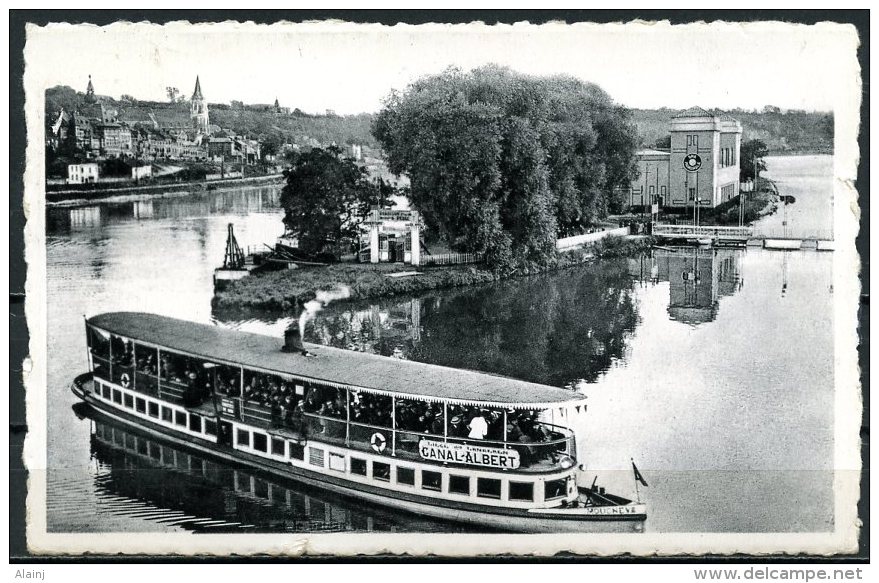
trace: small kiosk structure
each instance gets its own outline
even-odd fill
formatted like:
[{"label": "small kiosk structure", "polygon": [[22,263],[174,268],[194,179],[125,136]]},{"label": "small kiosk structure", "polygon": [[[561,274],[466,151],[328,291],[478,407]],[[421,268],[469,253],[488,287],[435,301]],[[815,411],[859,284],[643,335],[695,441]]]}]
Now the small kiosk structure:
[{"label": "small kiosk structure", "polygon": [[[373,209],[362,225],[364,239],[369,251],[369,263],[392,262],[400,262],[417,266],[421,264],[421,244],[420,235],[422,227],[420,214],[416,211],[410,210],[384,209]],[[361,254],[362,260],[366,258]]]}]

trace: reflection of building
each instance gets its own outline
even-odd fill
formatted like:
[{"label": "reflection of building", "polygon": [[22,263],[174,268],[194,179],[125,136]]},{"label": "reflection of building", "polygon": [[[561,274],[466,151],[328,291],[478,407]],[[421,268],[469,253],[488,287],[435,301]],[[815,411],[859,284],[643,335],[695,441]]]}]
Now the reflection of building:
[{"label": "reflection of building", "polygon": [[668,314],[671,319],[695,325],[716,319],[720,298],[733,295],[744,285],[739,270],[739,256],[742,251],[733,249],[682,248],[675,251],[656,250],[652,255],[629,261],[630,272],[636,279],[654,284],[664,280],[669,282],[669,301]]},{"label": "reflection of building", "polygon": [[[670,151],[652,150],[641,150],[636,154],[640,175],[631,184],[627,194],[630,206],[638,208],[657,202],[663,208],[692,208],[696,199],[702,207],[714,207],[739,195],[739,156],[742,130],[741,123],[726,115],[717,116],[701,108],[694,107],[675,116],[670,123]],[[685,158],[696,155],[702,164],[695,172],[685,169]]]}]

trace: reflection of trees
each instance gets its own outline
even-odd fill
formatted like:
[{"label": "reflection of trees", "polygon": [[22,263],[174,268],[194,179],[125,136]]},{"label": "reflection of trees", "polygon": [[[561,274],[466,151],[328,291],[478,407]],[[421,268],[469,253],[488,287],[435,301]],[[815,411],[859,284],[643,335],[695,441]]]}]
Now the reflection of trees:
[{"label": "reflection of trees", "polygon": [[624,261],[602,261],[598,264],[545,276],[512,281],[482,289],[446,297],[438,310],[427,310],[422,316],[423,338],[410,357],[418,360],[503,374],[522,379],[561,386],[581,378],[592,382],[624,353],[626,336],[633,331],[637,322],[637,313]]},{"label": "reflection of trees", "polygon": [[307,327],[306,339],[342,348],[366,351],[390,356],[395,354],[414,360],[507,375],[526,380],[561,386],[579,379],[594,380],[624,354],[626,339],[637,323],[637,313],[625,260],[603,260],[597,264],[543,276],[512,280],[494,285],[435,293],[419,300],[389,301],[370,306],[332,305]]}]

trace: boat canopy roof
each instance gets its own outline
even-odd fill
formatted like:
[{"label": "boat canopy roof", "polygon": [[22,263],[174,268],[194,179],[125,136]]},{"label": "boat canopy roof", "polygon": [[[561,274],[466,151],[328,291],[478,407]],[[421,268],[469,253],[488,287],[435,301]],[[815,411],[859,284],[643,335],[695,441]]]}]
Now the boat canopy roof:
[{"label": "boat canopy roof", "polygon": [[89,324],[109,333],[191,355],[209,361],[268,371],[334,386],[431,401],[447,401],[473,405],[526,408],[549,408],[582,401],[586,396],[571,390],[528,382],[498,375],[392,358],[307,343],[305,347],[313,356],[307,357],[300,354],[280,351],[283,341],[277,338],[186,321],[153,314],[130,312],[117,312],[98,315],[87,320]]}]

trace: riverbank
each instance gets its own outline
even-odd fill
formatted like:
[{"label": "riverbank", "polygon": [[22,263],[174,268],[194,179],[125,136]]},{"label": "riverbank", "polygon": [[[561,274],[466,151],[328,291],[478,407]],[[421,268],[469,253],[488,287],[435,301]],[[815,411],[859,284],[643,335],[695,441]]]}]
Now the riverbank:
[{"label": "riverbank", "polygon": [[314,298],[318,291],[347,287],[350,291],[349,300],[372,299],[419,293],[436,289],[483,284],[515,277],[523,277],[573,267],[601,257],[614,257],[635,255],[649,249],[655,241],[649,237],[619,237],[605,239],[587,247],[560,253],[551,265],[522,267],[507,271],[490,270],[476,265],[442,266],[419,268],[418,274],[391,278],[391,274],[416,271],[412,266],[399,264],[337,264],[324,267],[294,269],[257,274],[229,284],[225,289],[215,292],[212,304],[217,309],[256,309],[279,310],[291,309]]},{"label": "riverbank", "polygon": [[236,188],[244,186],[254,186],[272,184],[281,184],[283,180],[283,174],[272,174],[246,178],[206,181],[194,181],[178,183],[171,183],[88,190],[72,189],[46,192],[47,206],[72,206],[110,199],[117,199],[121,197],[144,196],[185,193],[194,191],[221,190]]}]

